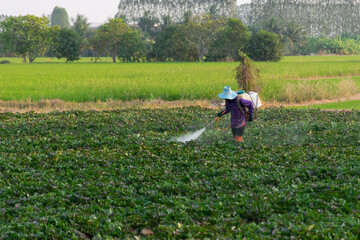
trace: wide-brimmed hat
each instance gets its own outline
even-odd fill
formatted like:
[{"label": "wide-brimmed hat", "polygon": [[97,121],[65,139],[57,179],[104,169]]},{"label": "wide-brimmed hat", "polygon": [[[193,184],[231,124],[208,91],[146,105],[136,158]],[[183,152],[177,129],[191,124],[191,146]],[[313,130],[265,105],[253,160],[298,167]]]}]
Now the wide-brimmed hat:
[{"label": "wide-brimmed hat", "polygon": [[223,91],[224,92],[218,95],[220,97],[218,98],[231,100],[235,98],[236,98],[237,94],[235,91],[231,90],[231,87],[227,86],[225,86]]}]

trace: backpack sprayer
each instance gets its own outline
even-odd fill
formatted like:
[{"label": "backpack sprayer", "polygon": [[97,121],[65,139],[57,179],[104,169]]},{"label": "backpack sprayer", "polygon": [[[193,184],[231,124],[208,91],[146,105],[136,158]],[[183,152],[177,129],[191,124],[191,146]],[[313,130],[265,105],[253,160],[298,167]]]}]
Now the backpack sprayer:
[{"label": "backpack sprayer", "polygon": [[[220,131],[225,131],[230,128],[230,125],[227,127],[223,129],[219,129],[218,124],[220,121],[221,117],[217,117],[213,120],[203,128],[195,132],[189,133],[179,137],[171,140],[173,140],[183,142],[192,141],[190,140],[195,140],[211,125],[216,121],[216,129]],[[252,101],[255,111],[255,116],[258,108],[262,106],[258,93],[250,91],[249,93],[245,93],[244,91],[239,91],[237,95],[239,97],[238,98],[237,102],[240,109],[246,117],[246,113],[250,110],[246,107],[245,108],[245,112],[241,109],[239,98],[242,98],[247,100]]]}]

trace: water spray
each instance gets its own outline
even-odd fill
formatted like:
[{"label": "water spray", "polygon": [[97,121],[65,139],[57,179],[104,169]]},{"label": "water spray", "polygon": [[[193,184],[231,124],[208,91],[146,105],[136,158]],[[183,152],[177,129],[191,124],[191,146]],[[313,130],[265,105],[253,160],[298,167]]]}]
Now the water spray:
[{"label": "water spray", "polygon": [[208,124],[203,128],[194,132],[188,133],[179,137],[171,140],[176,141],[182,142],[184,143],[189,141],[198,139],[206,129],[207,128],[213,124],[216,120],[216,129],[220,131],[224,131],[228,129],[230,126],[224,129],[220,129],[218,128],[218,124],[221,118],[222,117],[216,117],[215,119]]}]

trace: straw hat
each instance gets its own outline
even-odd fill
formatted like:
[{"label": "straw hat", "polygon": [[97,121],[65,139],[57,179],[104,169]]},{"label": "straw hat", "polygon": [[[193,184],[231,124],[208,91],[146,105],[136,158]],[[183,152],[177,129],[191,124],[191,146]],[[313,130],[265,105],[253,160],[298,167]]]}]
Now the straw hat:
[{"label": "straw hat", "polygon": [[220,97],[218,98],[225,99],[231,100],[236,98],[237,94],[235,91],[231,90],[231,87],[227,86],[225,86],[223,91],[224,92],[218,95]]}]

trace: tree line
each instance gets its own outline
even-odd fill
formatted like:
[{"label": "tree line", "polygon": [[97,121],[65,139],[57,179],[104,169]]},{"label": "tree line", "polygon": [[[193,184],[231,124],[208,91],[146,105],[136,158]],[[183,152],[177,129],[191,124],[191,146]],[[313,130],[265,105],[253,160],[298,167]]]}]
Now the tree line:
[{"label": "tree line", "polygon": [[283,23],[278,19],[272,18],[260,26],[253,25],[245,26],[238,18],[227,18],[211,13],[200,15],[194,15],[189,11],[185,13],[182,20],[178,22],[173,22],[170,16],[165,16],[160,20],[153,17],[147,12],[139,20],[137,24],[128,24],[125,16],[109,19],[106,23],[95,29],[90,29],[86,16],[78,15],[71,26],[65,9],[56,7],[51,16],[51,20],[45,16],[39,17],[31,15],[6,17],[0,24],[0,50],[4,56],[21,56],[26,61],[33,62],[35,58],[44,56],[62,58],[69,62],[77,60],[81,57],[92,57],[96,60],[101,57],[110,56],[114,62],[177,61],[238,61],[245,54],[255,61],[279,61],[282,55],[293,55],[319,53],[356,54],[360,52],[359,41],[356,37],[344,36],[333,39],[324,37],[316,38],[306,37],[303,27],[293,22]]}]

